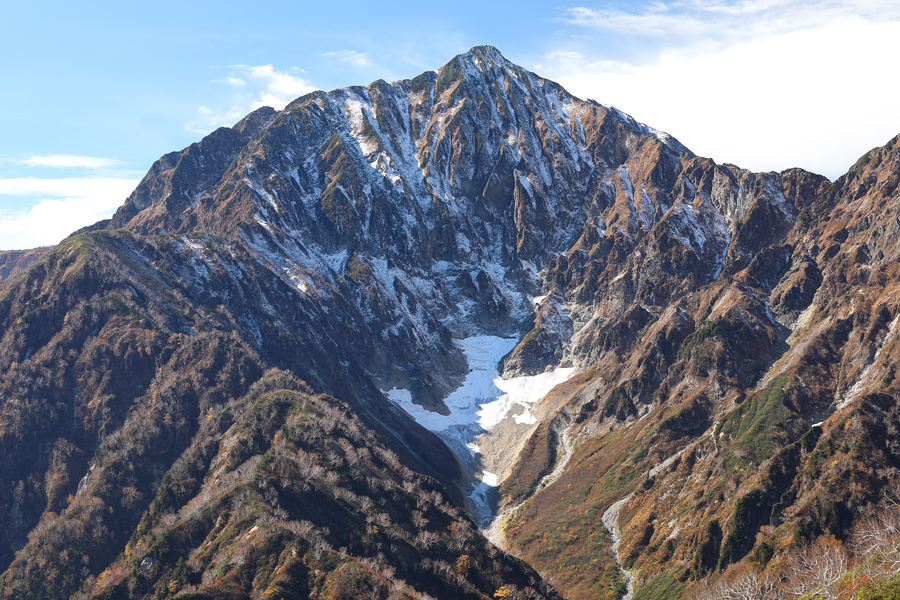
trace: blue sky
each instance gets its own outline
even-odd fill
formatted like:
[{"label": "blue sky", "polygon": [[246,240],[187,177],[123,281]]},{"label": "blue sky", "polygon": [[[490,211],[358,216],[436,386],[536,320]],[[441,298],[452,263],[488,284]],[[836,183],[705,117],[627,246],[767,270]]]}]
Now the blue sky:
[{"label": "blue sky", "polygon": [[307,91],[410,77],[443,64],[456,54],[478,44],[494,44],[512,61],[560,82],[577,95],[613,105],[656,128],[668,131],[697,153],[754,170],[780,170],[798,165],[836,179],[864,152],[900,133],[895,57],[900,55],[900,4],[894,0],[820,0],[800,2],[781,0],[681,0],[677,1],[573,3],[455,1],[435,7],[426,3],[316,2],[178,2],[4,3],[0,38],[0,250],[56,243],[75,229],[111,214],[159,155],[182,148],[218,126],[232,124],[259,104],[278,107]]}]

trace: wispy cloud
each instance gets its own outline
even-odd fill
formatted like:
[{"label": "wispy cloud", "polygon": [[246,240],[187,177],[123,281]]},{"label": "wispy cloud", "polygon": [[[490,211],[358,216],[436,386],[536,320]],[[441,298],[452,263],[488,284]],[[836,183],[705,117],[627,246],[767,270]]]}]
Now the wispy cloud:
[{"label": "wispy cloud", "polygon": [[647,37],[665,37],[670,39],[706,37],[718,39],[739,37],[745,39],[827,26],[836,22],[861,19],[875,22],[900,18],[900,5],[893,0],[744,0],[733,2],[718,0],[683,0],[679,1],[637,4],[630,10],[577,7],[566,10],[566,15],[562,20],[568,24],[589,27],[600,31]]},{"label": "wispy cloud", "polygon": [[26,166],[39,167],[62,168],[77,168],[100,169],[113,167],[120,164],[120,161],[113,159],[84,156],[60,154],[52,155],[37,155],[19,159],[18,163]]},{"label": "wispy cloud", "polygon": [[[11,178],[0,178],[0,206],[25,205],[20,209],[0,208],[0,249],[23,249],[56,244],[77,229],[111,216],[140,181],[136,178],[128,178],[95,176],[49,179],[29,177]],[[28,198],[37,198],[29,204]],[[20,201],[12,202],[17,196]]]},{"label": "wispy cloud", "polygon": [[570,8],[564,21],[572,25],[589,27],[602,31],[609,31],[621,34],[654,36],[689,35],[706,34],[712,26],[694,15],[688,13],[672,14],[653,4],[637,14],[613,9],[595,9],[584,7]]},{"label": "wispy cloud", "polygon": [[193,133],[204,135],[209,133],[220,127],[232,126],[245,116],[249,111],[245,108],[235,105],[227,109],[221,110],[215,110],[205,106],[200,106],[197,110],[201,117],[197,120],[189,122],[184,125],[185,129]]},{"label": "wispy cloud", "polygon": [[372,66],[373,64],[366,53],[349,50],[342,50],[338,51],[327,52],[322,54],[323,57],[331,58],[335,58],[342,62],[350,64],[354,66],[361,67]]},{"label": "wispy cloud", "polygon": [[270,106],[276,109],[280,110],[291,101],[300,96],[316,90],[308,81],[289,72],[276,70],[272,65],[251,66],[245,65],[235,65],[234,68],[241,71],[252,80],[262,84],[265,88],[258,92],[258,96],[252,105],[253,110],[262,106]]},{"label": "wispy cloud", "polygon": [[797,165],[835,177],[843,173],[862,153],[900,132],[900,116],[895,107],[900,88],[888,58],[900,54],[900,5],[892,0],[793,0],[684,0],[638,4],[628,10],[579,7],[565,10],[562,18],[569,25],[626,39],[623,46],[640,47],[640,52],[622,53],[623,61],[611,61],[588,44],[573,42],[541,57],[542,72],[562,83],[575,94],[611,104],[654,126],[673,134],[697,153],[757,170],[779,170]]},{"label": "wispy cloud", "polygon": [[[105,196],[116,195],[120,196],[119,201],[122,202],[131,190],[135,187],[139,180],[134,178],[126,178],[104,177],[89,177],[42,178],[32,177],[0,178],[0,196],[37,196],[44,195],[54,197],[80,197]],[[120,193],[130,186],[124,194]]]},{"label": "wispy cloud", "polygon": [[241,88],[246,86],[246,81],[240,77],[236,77],[229,76],[218,80],[214,80],[213,83],[225,83],[235,88]]},{"label": "wispy cloud", "polygon": [[[547,53],[542,57],[549,65],[572,64],[579,64],[586,70],[607,72],[626,73],[630,73],[635,71],[635,65],[623,61],[603,60],[595,60],[581,52],[575,51],[564,51],[560,50]],[[544,69],[544,64],[537,64],[534,69]]]},{"label": "wispy cloud", "polygon": [[294,74],[303,71],[297,68],[284,71],[276,69],[271,65],[233,65],[228,68],[233,72],[224,78],[213,80],[213,83],[223,83],[234,89],[231,99],[231,105],[212,107],[204,105],[197,108],[198,118],[184,124],[185,130],[199,134],[207,134],[219,127],[232,126],[253,110],[267,105],[280,110],[294,99],[317,89],[304,78]]}]

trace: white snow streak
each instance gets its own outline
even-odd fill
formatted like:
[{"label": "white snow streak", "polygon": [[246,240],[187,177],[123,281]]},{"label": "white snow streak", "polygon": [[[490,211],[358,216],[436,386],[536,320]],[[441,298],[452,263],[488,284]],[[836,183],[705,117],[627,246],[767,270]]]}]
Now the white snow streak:
[{"label": "white snow streak", "polygon": [[836,406],[836,410],[842,409],[859,396],[865,387],[871,383],[869,375],[872,368],[878,361],[882,351],[894,334],[898,321],[900,321],[900,314],[898,314],[889,325],[887,334],[882,341],[875,354],[871,363],[866,366],[856,383],[846,392],[842,401]]}]

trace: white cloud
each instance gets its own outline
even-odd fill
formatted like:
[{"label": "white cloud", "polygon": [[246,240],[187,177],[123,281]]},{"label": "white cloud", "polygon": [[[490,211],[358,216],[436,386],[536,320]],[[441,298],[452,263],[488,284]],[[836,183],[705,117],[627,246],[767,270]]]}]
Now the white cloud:
[{"label": "white cloud", "polygon": [[9,206],[10,202],[4,201],[2,197],[40,197],[26,210],[0,209],[0,249],[23,249],[56,244],[77,229],[110,217],[137,185],[139,179],[94,177],[47,179],[26,177],[22,178],[0,178],[0,206]]},{"label": "white cloud", "polygon": [[34,196],[43,195],[61,197],[77,197],[108,196],[113,193],[118,194],[127,189],[119,199],[120,204],[137,184],[140,179],[128,178],[93,177],[44,178],[28,177],[0,178],[0,196]]},{"label": "white cloud", "polygon": [[752,38],[826,26],[846,20],[863,19],[875,22],[900,19],[900,5],[894,0],[743,0],[736,2],[709,0],[688,0],[664,3],[654,2],[631,11],[577,7],[568,10],[563,22],[592,28],[600,31],[648,37],[663,37],[668,39],[708,37],[714,39]]},{"label": "white cloud", "polygon": [[610,31],[622,34],[654,36],[671,35],[689,35],[704,34],[709,31],[710,26],[702,20],[693,15],[683,14],[668,14],[655,8],[650,9],[638,14],[630,13],[619,10],[593,9],[584,7],[577,7],[569,10],[569,18],[564,20],[570,24],[585,26],[604,31]]},{"label": "white cloud", "polygon": [[[253,110],[267,105],[280,110],[293,100],[317,89],[305,79],[289,72],[276,70],[272,65],[232,65],[233,74],[213,81],[213,83],[224,83],[234,88],[235,92],[230,99],[234,102],[230,107],[217,107],[201,106],[196,109],[201,117],[184,124],[185,130],[198,134],[205,135],[220,127],[234,125]],[[303,73],[301,69],[291,68],[290,71]]]},{"label": "white cloud", "polygon": [[317,89],[304,79],[284,71],[278,71],[271,65],[252,66],[244,65],[236,65],[235,68],[243,72],[250,78],[261,83],[265,86],[263,90],[258,92],[258,99],[251,105],[253,110],[262,106],[270,106],[278,110],[283,109],[290,101]]},{"label": "white cloud", "polygon": [[579,8],[567,12],[569,23],[600,30],[618,29],[633,38],[645,38],[644,58],[632,58],[632,64],[605,61],[590,48],[562,48],[541,58],[543,71],[576,94],[618,107],[652,126],[669,132],[698,154],[754,170],[781,170],[798,165],[834,178],[844,173],[861,154],[900,133],[900,112],[895,110],[900,84],[894,74],[893,57],[900,55],[900,4],[878,0],[790,2],[781,0],[729,2],[689,1],[650,6],[633,13]]},{"label": "white cloud", "polygon": [[226,83],[236,88],[240,88],[246,86],[246,81],[239,77],[234,77],[228,76],[221,80],[217,80],[217,81]]},{"label": "white cloud", "polygon": [[199,120],[186,123],[184,127],[189,132],[205,135],[220,127],[231,126],[235,124],[243,118],[250,111],[235,105],[228,109],[221,110],[217,111],[205,106],[200,106],[197,110],[203,117]]},{"label": "white cloud", "polygon": [[84,156],[59,154],[53,155],[42,155],[32,156],[18,160],[19,163],[27,166],[40,167],[63,168],[82,168],[99,169],[112,167],[121,163],[117,160],[113,159]]},{"label": "white cloud", "polygon": [[372,66],[373,63],[371,62],[366,53],[362,53],[350,50],[342,50],[340,51],[327,52],[322,54],[323,57],[335,58],[343,62],[359,67]]}]

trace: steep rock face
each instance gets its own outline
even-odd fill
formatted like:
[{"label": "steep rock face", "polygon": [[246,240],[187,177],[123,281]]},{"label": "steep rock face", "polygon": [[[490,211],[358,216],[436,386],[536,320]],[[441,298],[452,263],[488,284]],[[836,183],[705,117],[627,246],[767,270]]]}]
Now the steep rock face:
[{"label": "steep rock face", "polygon": [[[607,526],[616,532],[619,563],[635,573],[638,595],[688,596],[695,582],[742,560],[764,542],[779,560],[791,546],[827,533],[841,538],[898,467],[896,363],[898,141],[869,153],[836,183],[802,170],[758,174],[695,156],[674,139],[611,108],[574,98],[556,84],[512,64],[491,47],[480,47],[412,80],[308,94],[278,112],[265,108],[183,150],[160,158],[112,220],[76,235],[0,286],[0,451],[15,458],[0,468],[1,550],[8,596],[53,589],[111,596],[234,591],[256,597],[270,589],[299,594],[388,594],[396,573],[412,593],[474,595],[528,588],[552,597],[528,569],[486,545],[467,520],[432,491],[460,506],[478,469],[501,479],[497,538],[558,584],[568,598],[592,598],[600,588],[623,591]],[[441,414],[459,432],[482,432],[481,423],[460,423],[443,400],[468,374],[479,346],[458,340],[506,337],[499,367],[509,386],[569,365],[577,372],[523,412],[505,418],[483,443],[445,433],[458,457],[385,398],[382,389]],[[296,429],[300,413],[346,442]],[[322,529],[334,522],[353,523],[358,537]],[[491,505],[487,483],[480,483],[482,508]],[[472,416],[483,398],[464,398]]]},{"label": "steep rock face", "polygon": [[[587,357],[582,386],[553,401],[563,407],[550,419],[556,426],[534,433],[550,440],[553,429],[565,428],[565,468],[558,478],[547,480],[519,510],[507,518],[507,541],[515,551],[546,572],[554,572],[569,597],[589,597],[597,580],[618,581],[615,565],[589,544],[570,544],[573,538],[605,539],[609,533],[597,517],[619,498],[626,498],[615,520],[621,532],[620,559],[637,577],[638,594],[688,595],[694,582],[745,558],[762,546],[775,553],[775,568],[782,554],[823,534],[845,539],[855,519],[873,509],[885,484],[896,481],[900,459],[893,421],[897,410],[895,327],[899,310],[896,275],[897,139],[869,153],[835,184],[801,171],[757,175],[694,160],[682,160],[684,176],[694,194],[693,207],[711,203],[727,224],[727,251],[704,257],[707,226],[652,233],[631,245],[621,240],[619,256],[594,275],[601,261],[573,253],[552,263],[547,279],[572,295],[595,289],[584,327],[575,326],[575,353]],[[513,502],[521,503],[520,478],[530,479],[543,459],[525,455],[501,490]],[[670,239],[689,242],[696,260],[682,262]],[[568,567],[597,560],[605,576]]]},{"label": "steep rock face", "polygon": [[564,350],[573,333],[573,325],[559,297],[542,296],[535,299],[535,312],[534,327],[529,331],[509,354],[503,358],[500,364],[503,374],[513,377],[535,375],[546,371],[550,366],[567,365],[564,354]]},{"label": "steep rock face", "polygon": [[[293,102],[247,142],[247,131],[221,129],[183,152],[162,157],[112,221],[112,227],[185,233],[198,229],[244,243],[258,262],[317,302],[333,304],[333,298],[347,298],[357,304],[339,316],[384,348],[379,353],[360,348],[371,374],[385,386],[411,388],[416,401],[440,409],[440,401],[465,368],[451,337],[476,333],[507,334],[518,331],[531,310],[526,295],[541,288],[537,273],[549,258],[567,249],[597,202],[606,203],[615,168],[637,147],[659,154],[669,165],[684,148],[667,136],[665,145],[646,128],[614,110],[576,99],[557,85],[513,65],[487,46],[458,57],[438,71],[410,80],[310,94]],[[341,353],[354,352],[343,343]],[[269,115],[255,117],[263,124]]]},{"label": "steep rock face", "polygon": [[[110,221],[108,228],[120,228],[128,224],[133,229],[147,233],[151,231],[164,232],[172,228],[185,228],[176,218],[198,202],[201,197],[220,181],[233,161],[250,140],[275,118],[276,111],[269,107],[263,107],[252,113],[232,128],[223,127],[182,151],[166,154],[155,162],[140,184]],[[219,216],[219,227],[212,229],[211,233],[217,233],[230,224],[224,211]]]}]

